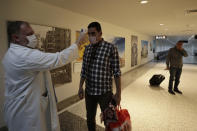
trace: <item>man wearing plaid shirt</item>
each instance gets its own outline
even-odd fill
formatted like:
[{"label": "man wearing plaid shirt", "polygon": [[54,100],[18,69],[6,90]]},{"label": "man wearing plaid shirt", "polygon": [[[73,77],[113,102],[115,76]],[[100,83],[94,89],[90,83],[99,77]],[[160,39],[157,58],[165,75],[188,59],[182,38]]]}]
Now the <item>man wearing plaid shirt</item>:
[{"label": "man wearing plaid shirt", "polygon": [[[114,45],[103,40],[102,36],[102,32],[100,24],[97,22],[93,22],[88,25],[88,33],[90,44],[86,46],[83,58],[83,61],[81,73],[81,79],[80,81],[78,94],[81,100],[84,96],[83,86],[84,80],[86,84],[85,93],[85,99],[87,115],[87,120],[88,130],[91,131],[95,131],[96,129],[96,125],[95,118],[97,109],[97,105],[99,104],[102,112],[108,107],[109,103],[112,99],[113,98],[116,102],[117,106],[118,105],[120,104],[121,96],[121,73],[119,63],[119,57],[117,49]],[[112,76],[114,76],[115,83],[116,87],[116,91],[115,95],[113,95],[112,90]]]}]

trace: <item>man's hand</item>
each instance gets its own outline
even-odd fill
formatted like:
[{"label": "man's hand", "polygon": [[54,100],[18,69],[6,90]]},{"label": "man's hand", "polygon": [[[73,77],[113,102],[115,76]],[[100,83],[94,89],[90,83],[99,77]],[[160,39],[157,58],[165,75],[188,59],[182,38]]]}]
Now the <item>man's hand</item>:
[{"label": "man's hand", "polygon": [[169,67],[166,67],[165,70],[169,70]]},{"label": "man's hand", "polygon": [[121,95],[116,93],[113,97],[113,98],[116,102],[117,106],[121,105],[120,104],[121,99]]},{"label": "man's hand", "polygon": [[82,87],[80,87],[78,91],[78,95],[80,99],[83,99],[84,97],[84,91]]}]

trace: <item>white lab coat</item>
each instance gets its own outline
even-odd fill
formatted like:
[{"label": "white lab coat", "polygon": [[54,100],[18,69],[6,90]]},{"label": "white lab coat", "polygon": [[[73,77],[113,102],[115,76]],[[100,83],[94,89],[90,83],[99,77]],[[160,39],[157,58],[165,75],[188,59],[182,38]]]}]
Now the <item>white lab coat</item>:
[{"label": "white lab coat", "polygon": [[[10,47],[4,57],[2,61],[5,73],[5,97],[4,110],[5,120],[10,131],[60,131],[59,121],[57,111],[53,88],[50,74],[49,70],[62,66],[70,62],[78,57],[78,49],[76,44],[72,44],[69,48],[57,53],[45,53],[35,49],[32,49],[12,43]],[[47,90],[48,92],[48,96],[42,96]]]}]

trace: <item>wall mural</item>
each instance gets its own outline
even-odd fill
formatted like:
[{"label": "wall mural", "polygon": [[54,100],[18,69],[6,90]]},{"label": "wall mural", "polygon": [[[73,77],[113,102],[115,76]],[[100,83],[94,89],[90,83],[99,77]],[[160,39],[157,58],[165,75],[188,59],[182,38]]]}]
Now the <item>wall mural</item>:
[{"label": "wall mural", "polygon": [[141,40],[141,48],[142,46],[141,53],[141,57],[143,58],[147,58],[148,56],[148,42],[149,41]]},{"label": "wall mural", "polygon": [[115,44],[116,48],[117,47],[119,55],[120,63],[120,67],[124,67],[125,65],[125,38],[121,37],[112,36],[108,35],[104,35],[103,37],[105,41],[109,42],[110,43]]},{"label": "wall mural", "polygon": [[138,45],[137,47],[138,41],[138,37],[136,36],[131,36],[131,67],[132,67],[136,65],[137,65],[138,61],[137,63],[138,55]]},{"label": "wall mural", "polygon": [[[34,24],[30,24],[35,33],[35,34],[38,39],[39,43],[37,48],[42,51],[52,53],[59,52],[68,47],[71,45],[71,30],[69,29],[65,29],[54,27],[39,25]],[[70,62],[69,64],[65,65],[65,66],[54,69],[50,71],[52,78],[53,83],[55,86],[56,87],[59,85],[67,83],[72,81],[71,64]]]}]

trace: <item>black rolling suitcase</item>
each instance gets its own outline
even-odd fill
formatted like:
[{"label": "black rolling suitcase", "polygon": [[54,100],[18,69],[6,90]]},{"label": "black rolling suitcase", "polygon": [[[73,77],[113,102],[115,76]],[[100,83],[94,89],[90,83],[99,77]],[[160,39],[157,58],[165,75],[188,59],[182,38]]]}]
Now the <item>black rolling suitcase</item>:
[{"label": "black rolling suitcase", "polygon": [[155,74],[157,75],[153,75],[151,79],[149,81],[150,85],[153,86],[159,86],[161,83],[165,78],[165,76],[161,74]]}]

